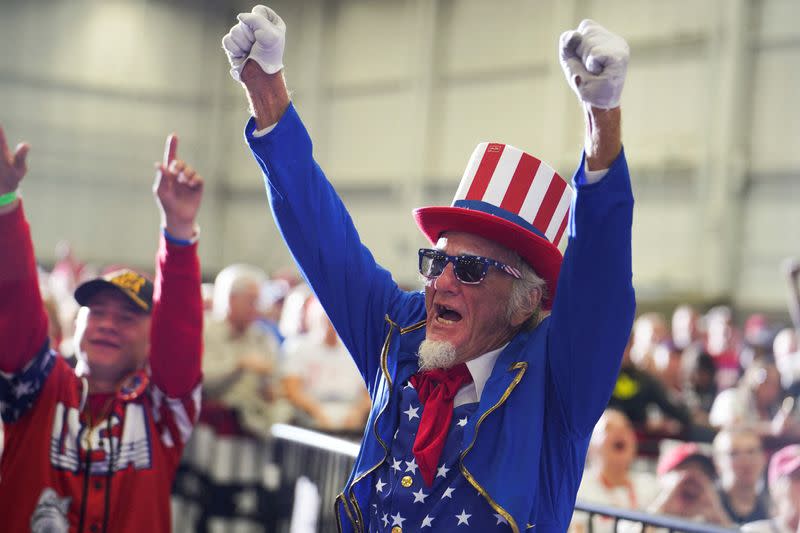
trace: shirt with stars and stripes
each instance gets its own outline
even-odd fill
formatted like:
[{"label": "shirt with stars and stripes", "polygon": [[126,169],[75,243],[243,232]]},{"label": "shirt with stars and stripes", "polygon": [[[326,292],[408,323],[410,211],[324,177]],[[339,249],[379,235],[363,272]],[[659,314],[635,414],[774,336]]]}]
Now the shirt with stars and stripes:
[{"label": "shirt with stars and stripes", "polygon": [[389,533],[397,526],[409,531],[420,531],[428,528],[432,531],[468,530],[485,532],[492,531],[511,531],[505,518],[494,510],[461,473],[459,465],[460,449],[464,428],[479,406],[477,402],[458,405],[454,408],[453,416],[434,480],[430,487],[425,485],[412,451],[414,441],[424,409],[413,386],[408,382],[402,389],[399,405],[400,413],[400,424],[392,441],[390,454],[385,463],[375,472],[369,514],[369,532]]}]

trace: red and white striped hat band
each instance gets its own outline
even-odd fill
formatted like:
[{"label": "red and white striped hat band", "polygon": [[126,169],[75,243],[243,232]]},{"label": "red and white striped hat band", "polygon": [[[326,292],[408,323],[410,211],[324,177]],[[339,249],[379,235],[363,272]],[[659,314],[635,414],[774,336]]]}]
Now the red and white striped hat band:
[{"label": "red and white striped hat band", "polygon": [[474,150],[453,201],[452,206],[481,211],[503,218],[528,230],[558,246],[567,224],[573,191],[566,181],[544,162],[510,145],[495,143],[481,143]]}]

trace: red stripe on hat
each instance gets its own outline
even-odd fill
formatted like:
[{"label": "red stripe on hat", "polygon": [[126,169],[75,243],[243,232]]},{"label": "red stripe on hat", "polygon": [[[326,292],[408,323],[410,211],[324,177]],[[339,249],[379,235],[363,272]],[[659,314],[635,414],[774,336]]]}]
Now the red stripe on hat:
[{"label": "red stripe on hat", "polygon": [[532,225],[544,233],[545,233],[560,201],[563,193],[566,187],[566,183],[558,174],[554,174]]},{"label": "red stripe on hat", "polygon": [[503,144],[489,143],[487,147],[465,198],[468,200],[482,200],[494,172],[505,147]]},{"label": "red stripe on hat", "polygon": [[568,208],[553,241],[553,244],[558,245],[568,222],[569,218],[570,208]]},{"label": "red stripe on hat", "polygon": [[523,153],[511,180],[501,203],[500,207],[515,214],[518,214],[529,190],[532,182],[541,162],[537,159],[527,153]]}]

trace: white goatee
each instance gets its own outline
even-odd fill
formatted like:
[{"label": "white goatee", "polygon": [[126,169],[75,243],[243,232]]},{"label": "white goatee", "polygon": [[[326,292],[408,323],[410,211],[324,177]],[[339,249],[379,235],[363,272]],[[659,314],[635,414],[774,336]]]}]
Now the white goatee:
[{"label": "white goatee", "polygon": [[456,359],[456,350],[454,345],[445,341],[435,341],[426,339],[421,344],[418,351],[420,366],[420,370],[445,369],[452,367]]}]

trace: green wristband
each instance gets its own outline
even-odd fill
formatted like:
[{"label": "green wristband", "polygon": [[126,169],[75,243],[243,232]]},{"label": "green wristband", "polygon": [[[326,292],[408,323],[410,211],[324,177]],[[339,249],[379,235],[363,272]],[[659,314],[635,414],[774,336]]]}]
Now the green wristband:
[{"label": "green wristband", "polygon": [[16,189],[6,194],[0,195],[0,207],[3,207],[12,203],[18,198]]}]

